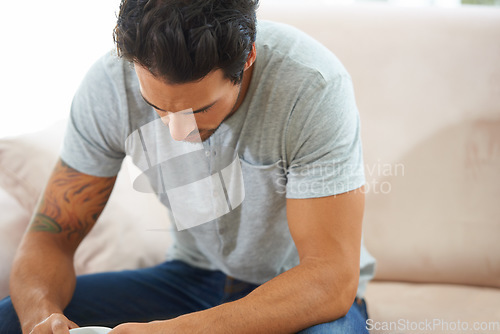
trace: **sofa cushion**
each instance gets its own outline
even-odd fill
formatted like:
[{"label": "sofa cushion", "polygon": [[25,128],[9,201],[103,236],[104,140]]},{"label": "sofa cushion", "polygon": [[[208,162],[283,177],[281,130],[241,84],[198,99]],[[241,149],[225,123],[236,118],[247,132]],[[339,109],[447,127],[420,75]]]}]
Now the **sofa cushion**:
[{"label": "sofa cushion", "polygon": [[315,37],[338,56],[352,76],[360,113],[367,181],[367,193],[364,235],[367,249],[377,260],[376,279],[424,282],[447,282],[500,287],[500,244],[497,239],[500,234],[500,176],[500,42],[500,10],[493,8],[438,8],[434,7],[412,8],[382,5],[337,6],[321,0],[291,1],[286,7],[279,3],[263,2],[258,14],[260,18],[279,20],[294,25]]},{"label": "sofa cushion", "polygon": [[0,211],[1,215],[0,222],[0,299],[8,295],[8,283],[11,266],[12,261],[20,239],[30,218],[29,212],[22,207],[16,199],[0,187]]},{"label": "sofa cushion", "polygon": [[[375,282],[370,282],[367,288],[365,298],[370,321],[368,323],[373,334],[384,333],[500,333],[500,290],[495,288],[476,287],[455,285],[437,284]],[[476,330],[472,330],[475,323],[481,327]],[[388,330],[382,326],[393,326]],[[451,326],[463,326],[456,328]],[[467,330],[464,326],[469,326]],[[419,328],[415,326],[424,326]]]},{"label": "sofa cushion", "polygon": [[497,239],[500,234],[500,207],[498,203],[500,196],[500,185],[498,173],[500,169],[500,120],[492,121],[464,121],[441,130],[410,149],[399,161],[404,167],[404,175],[390,175],[378,177],[378,182],[390,185],[391,191],[386,194],[373,194],[367,199],[366,232],[370,250],[380,257],[378,279],[407,281],[467,284],[483,286],[500,287],[500,244]]},{"label": "sofa cushion", "polygon": [[[170,243],[169,231],[171,227],[165,208],[152,193],[140,193],[132,189],[132,176],[138,172],[131,163],[124,162],[109,200],[97,223],[78,248],[75,257],[75,267],[78,274],[145,267],[153,265],[163,261]],[[65,127],[65,122],[60,122],[44,131],[12,138],[0,139],[0,213],[0,236],[5,242],[0,243],[0,253],[3,257],[0,278],[0,297],[6,293],[7,279],[14,252],[27,225],[41,193],[57,158]]]},{"label": "sofa cushion", "polygon": [[17,199],[20,205],[31,213],[34,210],[41,192],[56,161],[61,144],[65,129],[66,121],[59,121],[45,130],[10,138],[2,138],[0,141],[0,186],[4,188],[7,192]]}]

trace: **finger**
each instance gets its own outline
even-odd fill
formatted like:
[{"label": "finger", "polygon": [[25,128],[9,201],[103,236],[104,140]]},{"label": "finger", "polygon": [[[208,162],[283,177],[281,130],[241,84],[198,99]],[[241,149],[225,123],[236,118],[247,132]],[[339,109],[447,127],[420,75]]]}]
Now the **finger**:
[{"label": "finger", "polygon": [[140,329],[146,324],[132,323],[123,323],[113,328],[108,334],[119,334],[138,333],[143,333],[145,332]]},{"label": "finger", "polygon": [[52,333],[57,334],[69,334],[69,329],[70,327],[69,320],[61,318],[56,318],[52,323]]},{"label": "finger", "polygon": [[121,324],[113,328],[108,334],[118,334],[129,333],[130,331],[130,323],[123,323],[125,324]]},{"label": "finger", "polygon": [[72,321],[68,319],[67,320],[67,324],[68,322],[69,329],[79,328],[79,326],[75,323]]}]

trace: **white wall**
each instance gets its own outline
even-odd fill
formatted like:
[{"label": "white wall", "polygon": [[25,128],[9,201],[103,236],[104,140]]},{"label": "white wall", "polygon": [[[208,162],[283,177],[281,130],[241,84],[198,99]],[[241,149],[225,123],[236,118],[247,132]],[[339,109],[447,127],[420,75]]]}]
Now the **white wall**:
[{"label": "white wall", "polygon": [[[96,59],[113,47],[112,35],[120,0],[87,0],[83,1],[65,0],[26,0],[24,1],[2,1],[0,25],[1,36],[0,41],[0,137],[15,135],[42,129],[60,119],[67,117],[72,97],[86,71]],[[383,0],[390,3],[400,5],[459,5],[459,0]],[[369,0],[322,0],[338,4],[351,4],[357,2],[365,2]],[[285,3],[293,0],[260,0],[268,2],[272,1]]]},{"label": "white wall", "polygon": [[0,92],[0,137],[9,136],[34,131],[46,127],[59,119],[67,117],[72,97],[86,71],[96,59],[113,47],[112,30],[115,24],[115,16],[119,8],[120,0],[91,0],[79,1],[57,0],[42,1],[38,0],[27,0],[23,1],[2,1],[1,35],[0,42]]}]

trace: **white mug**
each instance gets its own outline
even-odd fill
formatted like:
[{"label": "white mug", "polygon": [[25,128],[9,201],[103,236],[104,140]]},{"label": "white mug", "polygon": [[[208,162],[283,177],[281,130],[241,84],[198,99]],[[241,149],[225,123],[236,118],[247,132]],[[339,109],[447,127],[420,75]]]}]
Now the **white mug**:
[{"label": "white mug", "polygon": [[103,327],[98,327],[95,326],[91,327],[83,327],[71,329],[69,332],[73,334],[106,334],[111,331],[111,328]]}]

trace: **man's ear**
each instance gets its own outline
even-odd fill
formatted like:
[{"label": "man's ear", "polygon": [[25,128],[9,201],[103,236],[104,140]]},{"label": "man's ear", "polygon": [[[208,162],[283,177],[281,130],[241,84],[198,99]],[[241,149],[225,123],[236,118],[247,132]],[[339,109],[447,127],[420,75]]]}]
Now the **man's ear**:
[{"label": "man's ear", "polygon": [[247,61],[244,68],[245,71],[252,66],[255,61],[256,57],[256,50],[255,43],[253,43],[252,48],[248,56]]}]

